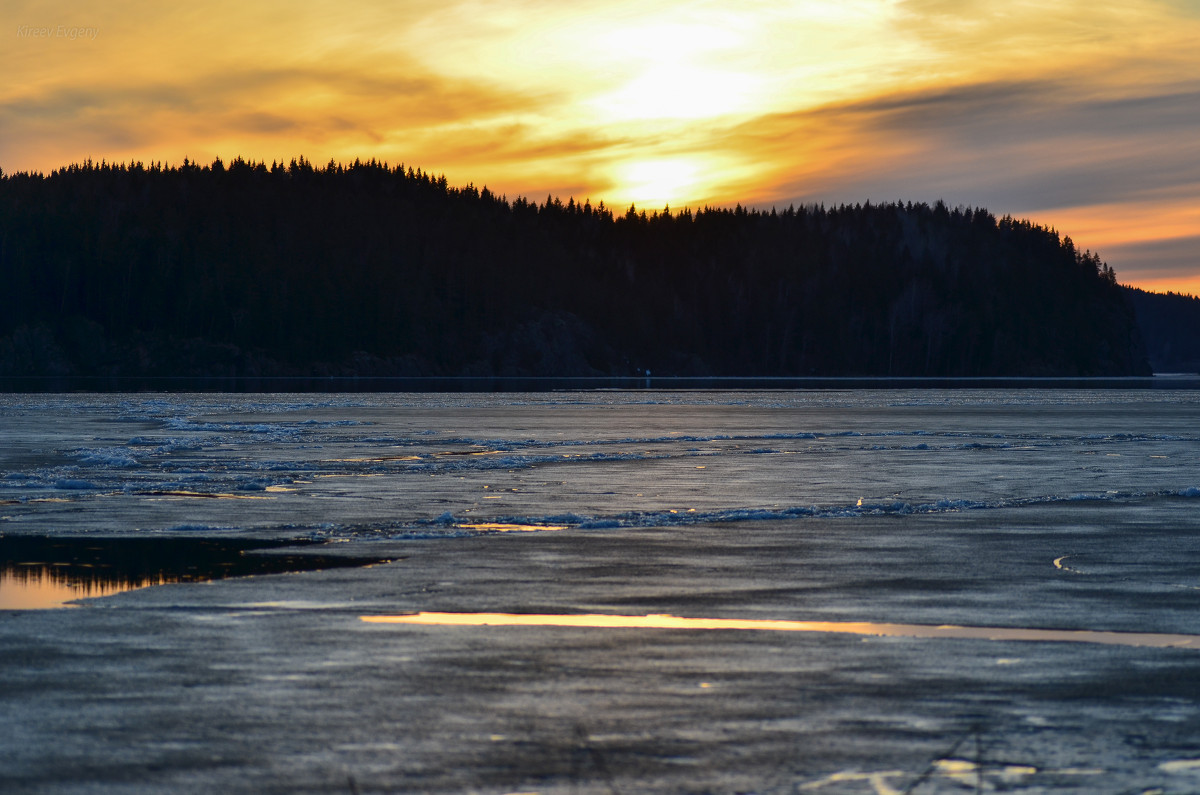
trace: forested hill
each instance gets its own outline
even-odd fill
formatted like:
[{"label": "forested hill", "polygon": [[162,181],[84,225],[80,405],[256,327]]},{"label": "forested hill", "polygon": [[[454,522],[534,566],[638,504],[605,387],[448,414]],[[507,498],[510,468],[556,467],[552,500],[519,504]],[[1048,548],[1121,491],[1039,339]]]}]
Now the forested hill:
[{"label": "forested hill", "polygon": [[1153,293],[1126,287],[1148,350],[1148,358],[1156,373],[1200,373],[1200,298],[1176,293]]},{"label": "forested hill", "polygon": [[1149,373],[1131,308],[1106,265],[1046,228],[979,210],[908,204],[874,204],[764,212],[736,209],[618,213],[584,202],[508,200],[474,187],[451,188],[443,178],[373,162],[315,168],[305,161],[270,166],[239,161],[201,166],[76,165],[45,175],[15,174],[0,179],[0,374],[159,375],[626,375],[650,369],[657,375],[1120,375]]}]

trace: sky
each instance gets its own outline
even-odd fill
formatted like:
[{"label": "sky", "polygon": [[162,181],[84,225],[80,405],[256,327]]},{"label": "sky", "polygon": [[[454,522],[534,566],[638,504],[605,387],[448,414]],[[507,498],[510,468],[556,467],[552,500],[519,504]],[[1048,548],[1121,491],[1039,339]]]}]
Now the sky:
[{"label": "sky", "polygon": [[604,0],[196,0],[185,5],[148,0],[3,0],[0,17],[0,170],[45,172],[82,160],[183,162],[221,159],[341,161],[373,158],[445,175],[451,184],[483,186],[508,197],[589,199],[620,210],[716,206],[785,207],[789,205],[903,201],[982,207],[1052,227],[1111,264],[1121,282],[1159,291],[1200,292],[1200,0],[837,0]]}]

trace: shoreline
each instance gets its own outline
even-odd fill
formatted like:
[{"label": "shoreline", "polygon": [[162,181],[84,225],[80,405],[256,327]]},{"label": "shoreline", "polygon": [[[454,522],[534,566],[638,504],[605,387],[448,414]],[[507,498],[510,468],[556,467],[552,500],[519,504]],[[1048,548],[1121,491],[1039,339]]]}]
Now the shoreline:
[{"label": "shoreline", "polygon": [[136,392],[329,393],[413,392],[418,393],[445,392],[483,393],[580,391],[836,390],[847,389],[1147,389],[1200,390],[1200,374],[1164,373],[1151,376],[986,376],[936,377],[914,376],[879,377],[867,376],[744,377],[740,376],[648,376],[592,377],[515,376],[509,377],[436,376],[416,377],[352,376],[307,377],[179,376],[0,376],[0,394],[93,392],[98,393]]}]

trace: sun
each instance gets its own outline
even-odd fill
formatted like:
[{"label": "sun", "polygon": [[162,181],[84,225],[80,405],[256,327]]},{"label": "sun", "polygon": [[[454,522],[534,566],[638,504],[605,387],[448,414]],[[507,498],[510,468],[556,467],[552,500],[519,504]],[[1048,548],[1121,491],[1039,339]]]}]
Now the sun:
[{"label": "sun", "polygon": [[659,158],[629,161],[615,168],[613,193],[643,208],[659,209],[670,204],[680,205],[695,197],[701,185],[701,171],[699,163],[689,158]]},{"label": "sun", "polygon": [[695,67],[671,65],[650,68],[615,91],[598,96],[592,104],[609,121],[621,121],[651,119],[706,119],[738,113],[750,108],[757,89],[757,81],[750,76]]},{"label": "sun", "polygon": [[741,112],[752,106],[759,92],[760,80],[747,72],[724,65],[723,55],[741,45],[741,38],[733,31],[712,25],[682,24],[658,24],[610,32],[600,38],[611,57],[619,57],[628,71],[624,80],[610,90],[597,95],[589,102],[608,122],[647,119],[703,119]]}]

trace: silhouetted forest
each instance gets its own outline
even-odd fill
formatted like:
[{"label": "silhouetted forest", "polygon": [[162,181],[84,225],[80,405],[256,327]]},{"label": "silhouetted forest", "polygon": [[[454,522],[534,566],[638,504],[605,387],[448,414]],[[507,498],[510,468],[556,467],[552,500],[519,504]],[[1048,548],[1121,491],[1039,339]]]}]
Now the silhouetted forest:
[{"label": "silhouetted forest", "polygon": [[237,160],[227,165],[75,165],[47,174],[0,175],[0,374],[155,375],[629,375],[651,370],[657,375],[1124,375],[1150,372],[1130,305],[1107,265],[1050,229],[978,209],[896,203],[754,211],[743,208],[621,213],[589,202],[510,199],[415,170],[372,162],[316,167],[303,159],[271,166]]},{"label": "silhouetted forest", "polygon": [[1125,288],[1128,292],[1147,346],[1149,360],[1156,373],[1200,373],[1200,298],[1171,292],[1164,294],[1147,292],[1136,288]]}]

